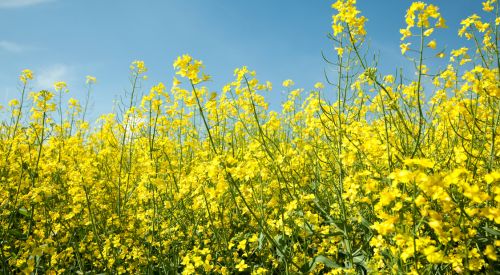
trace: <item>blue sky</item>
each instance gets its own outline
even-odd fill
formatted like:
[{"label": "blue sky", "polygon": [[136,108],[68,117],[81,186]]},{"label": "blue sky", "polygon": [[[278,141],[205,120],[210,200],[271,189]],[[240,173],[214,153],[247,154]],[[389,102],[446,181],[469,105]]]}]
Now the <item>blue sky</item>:
[{"label": "blue sky", "polygon": [[[53,82],[63,80],[68,83],[71,97],[82,99],[85,91],[85,75],[94,75],[97,79],[93,99],[95,103],[92,112],[93,116],[111,111],[113,99],[122,94],[129,87],[128,76],[130,62],[137,59],[144,60],[149,70],[147,74],[149,78],[143,85],[145,90],[160,81],[169,86],[174,75],[172,64],[178,55],[188,53],[204,62],[207,72],[214,79],[208,85],[211,90],[218,90],[233,78],[233,70],[244,65],[257,71],[257,76],[260,80],[273,82],[274,90],[267,96],[275,109],[283,97],[282,81],[289,78],[295,80],[296,86],[310,90],[317,81],[324,81],[323,70],[329,66],[321,58],[321,52],[332,53],[332,45],[326,36],[330,30],[332,10],[330,6],[333,1],[317,0],[255,0],[251,1],[233,0],[150,0],[141,1],[123,0],[118,1],[92,0],[0,0],[0,104],[4,104],[19,93],[18,75],[22,69],[29,68],[35,72],[36,80],[33,84],[33,89],[51,88]],[[383,69],[391,73],[398,66],[404,66],[406,61],[399,53],[399,29],[404,26],[404,13],[412,1],[400,0],[358,0],[358,7],[367,18],[368,39],[373,49],[380,53],[380,62]],[[479,0],[427,1],[439,6],[449,28],[436,34],[439,47],[448,45],[448,50],[463,42],[456,34],[460,20],[473,13],[481,13],[481,5]]]}]

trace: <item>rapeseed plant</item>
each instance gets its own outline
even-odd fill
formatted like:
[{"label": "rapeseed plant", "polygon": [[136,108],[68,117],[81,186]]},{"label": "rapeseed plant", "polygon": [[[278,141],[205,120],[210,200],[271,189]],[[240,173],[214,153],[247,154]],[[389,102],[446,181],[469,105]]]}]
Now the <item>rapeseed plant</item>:
[{"label": "rapeseed plant", "polygon": [[[498,1],[483,1],[484,15],[473,15],[463,20],[458,35],[474,43],[447,52],[438,50],[438,30],[447,26],[437,6],[420,2],[411,3],[405,17],[406,27],[401,30],[401,53],[414,62],[415,76],[381,75],[376,62],[366,59],[366,19],[357,8],[355,0],[338,0],[331,6],[334,10],[331,39],[335,50],[331,63],[337,75],[315,84],[312,90],[298,89],[290,78],[281,84],[289,92],[280,112],[270,110],[264,94],[272,89],[272,83],[259,81],[256,72],[244,66],[234,71],[234,80],[215,93],[204,86],[209,79],[202,62],[186,54],[173,61],[176,73],[171,86],[157,82],[147,91],[143,90],[147,69],[144,61],[136,60],[130,66],[130,88],[117,112],[100,116],[95,122],[87,121],[87,111],[96,77],[86,76],[87,91],[83,101],[73,98],[63,103],[62,93],[71,93],[65,81],[54,83],[54,89],[30,92],[36,74],[24,69],[19,77],[21,89],[19,98],[11,100],[6,109],[10,116],[0,124],[0,267],[4,273],[78,273],[135,273],[156,274],[235,273],[258,274],[286,273],[349,274],[416,274],[493,273],[500,269],[500,172],[499,168],[500,82],[498,35]],[[449,56],[449,63],[440,71],[428,60]]]}]

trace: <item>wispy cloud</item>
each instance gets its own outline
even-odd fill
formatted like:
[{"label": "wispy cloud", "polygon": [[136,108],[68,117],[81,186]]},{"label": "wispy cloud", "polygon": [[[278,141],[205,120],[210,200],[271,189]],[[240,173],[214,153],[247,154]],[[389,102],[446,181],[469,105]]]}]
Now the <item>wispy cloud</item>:
[{"label": "wispy cloud", "polygon": [[25,45],[20,44],[15,42],[3,40],[1,41],[0,42],[0,51],[4,51],[12,53],[22,53],[33,49],[33,47]]},{"label": "wispy cloud", "polygon": [[42,70],[37,74],[35,76],[35,87],[39,89],[51,89],[54,83],[60,81],[65,81],[67,82],[73,79],[72,73],[72,69],[66,65],[62,64],[56,64]]},{"label": "wispy cloud", "polygon": [[55,0],[0,0],[0,8],[17,8],[31,6],[48,2],[51,2]]}]

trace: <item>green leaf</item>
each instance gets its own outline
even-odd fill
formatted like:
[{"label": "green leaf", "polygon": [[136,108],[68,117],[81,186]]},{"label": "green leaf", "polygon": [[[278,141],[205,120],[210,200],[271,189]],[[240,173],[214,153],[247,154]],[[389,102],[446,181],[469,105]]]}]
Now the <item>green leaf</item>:
[{"label": "green leaf", "polygon": [[265,233],[264,235],[263,232],[260,232],[258,240],[258,249],[261,250],[262,250],[263,247],[265,243],[266,239]]},{"label": "green leaf", "polygon": [[353,257],[354,264],[355,263],[360,263],[364,262],[365,258],[365,256],[364,255],[361,255]]},{"label": "green leaf", "polygon": [[20,214],[26,217],[29,217],[29,213],[27,209],[23,207],[21,208],[19,208],[18,211]]},{"label": "green leaf", "polygon": [[10,229],[9,232],[9,234],[17,238],[22,238],[23,236],[23,232],[17,229]]},{"label": "green leaf", "polygon": [[500,232],[494,229],[486,227],[483,227],[483,228],[486,232],[495,236],[500,236]]},{"label": "green leaf", "polygon": [[307,263],[305,264],[301,267],[301,271],[304,273],[308,273],[314,270],[317,264],[319,263],[323,263],[326,267],[331,268],[342,268],[341,266],[336,263],[332,260],[324,256],[320,255],[315,257]]},{"label": "green leaf", "polygon": [[315,257],[315,261],[318,262],[322,263],[326,266],[330,268],[341,268],[341,266],[336,263],[332,260],[324,256],[320,255]]},{"label": "green leaf", "polygon": [[283,235],[278,235],[274,236],[275,243],[279,246],[275,248],[278,256],[281,260],[286,259],[287,254],[286,256],[287,249],[288,247],[286,243],[285,238]]}]

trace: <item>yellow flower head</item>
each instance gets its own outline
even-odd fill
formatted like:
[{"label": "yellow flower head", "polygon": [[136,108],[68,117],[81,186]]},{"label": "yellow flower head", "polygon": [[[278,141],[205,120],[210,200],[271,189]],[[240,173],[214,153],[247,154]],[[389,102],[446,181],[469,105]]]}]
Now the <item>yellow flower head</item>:
[{"label": "yellow flower head", "polygon": [[412,34],[409,28],[405,28],[407,29],[400,29],[400,33],[402,34],[401,41],[402,41],[411,36]]},{"label": "yellow flower head", "polygon": [[402,35],[401,39],[402,41],[411,35],[411,28],[415,26],[425,29],[424,30],[423,36],[429,36],[433,33],[434,29],[430,26],[430,18],[434,19],[436,20],[435,27],[438,28],[446,28],[445,21],[442,17],[437,6],[431,4],[427,4],[420,2],[413,2],[406,14],[405,19],[407,25],[406,29],[399,30]]},{"label": "yellow flower head", "polygon": [[287,88],[293,86],[295,83],[290,79],[286,79],[288,80],[283,81],[282,86]]},{"label": "yellow flower head", "polygon": [[66,82],[62,81],[57,81],[59,82],[54,83],[54,89],[57,91],[59,91],[67,88],[67,86]]},{"label": "yellow flower head", "polygon": [[78,100],[74,98],[70,98],[68,102],[69,106],[72,108],[78,107],[79,106],[79,102]]},{"label": "yellow flower head", "polygon": [[176,60],[173,65],[176,70],[177,68],[176,74],[187,78],[193,82],[193,85],[209,79],[209,75],[202,74],[201,79],[199,75],[200,71],[203,66],[202,62],[199,60],[194,60],[190,55],[184,54],[186,55],[179,56]]},{"label": "yellow flower head", "polygon": [[490,0],[486,1],[482,3],[483,9],[484,11],[489,12],[493,11],[494,10],[494,6],[492,4],[496,2],[496,0]]},{"label": "yellow flower head", "polygon": [[427,48],[428,47],[432,49],[435,49],[436,47],[436,42],[437,41],[433,40],[431,41],[427,44]]},{"label": "yellow flower head", "polygon": [[438,20],[438,21],[435,26],[437,28],[447,28],[446,21],[443,17],[439,17]]},{"label": "yellow flower head", "polygon": [[430,28],[426,30],[423,34],[423,35],[427,37],[428,36],[429,36],[433,33],[434,29],[432,28]]},{"label": "yellow flower head", "polygon": [[146,71],[147,73],[147,67],[146,69],[144,61],[139,60],[134,60],[130,66],[130,70],[134,72],[135,74],[140,75],[145,73]]},{"label": "yellow flower head", "polygon": [[366,33],[364,26],[367,19],[363,16],[359,16],[360,12],[356,7],[356,0],[339,0],[333,4],[332,3],[332,8],[336,10],[338,13],[332,16],[333,21],[332,28],[334,32],[334,36],[338,36],[345,29],[343,25],[349,26],[349,30],[350,34],[355,41],[362,40]]},{"label": "yellow flower head", "polygon": [[87,75],[86,78],[86,84],[92,84],[96,83],[96,78],[93,76]]},{"label": "yellow flower head", "polygon": [[33,73],[32,71],[28,69],[24,69],[19,77],[20,81],[26,84],[28,80],[32,80],[34,78]]},{"label": "yellow flower head", "polygon": [[13,99],[8,102],[8,106],[13,107],[15,107],[19,105],[20,104],[19,100],[15,99]]},{"label": "yellow flower head", "polygon": [[324,84],[320,82],[317,82],[314,86],[315,89],[319,90],[324,89]]},{"label": "yellow flower head", "polygon": [[342,47],[335,47],[335,49],[337,53],[337,54],[340,58],[343,54],[344,50]]},{"label": "yellow flower head", "polygon": [[384,77],[384,81],[390,83],[394,83],[395,79],[393,75],[388,75]]},{"label": "yellow flower head", "polygon": [[410,43],[404,43],[400,45],[401,51],[401,53],[404,55],[410,48],[408,47],[412,44]]},{"label": "yellow flower head", "polygon": [[238,270],[238,271],[242,272],[243,271],[247,268],[248,268],[248,265],[246,264],[244,260],[242,260],[235,266]]}]

